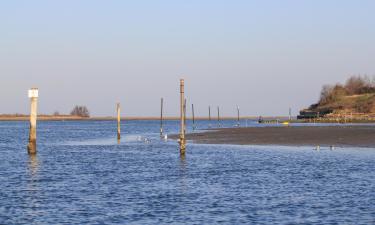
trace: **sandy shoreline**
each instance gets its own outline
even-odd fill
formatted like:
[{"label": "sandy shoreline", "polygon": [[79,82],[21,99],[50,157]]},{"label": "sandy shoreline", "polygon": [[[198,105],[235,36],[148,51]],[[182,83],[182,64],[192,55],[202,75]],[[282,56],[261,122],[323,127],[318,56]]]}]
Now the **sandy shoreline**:
[{"label": "sandy shoreline", "polygon": [[[195,143],[216,144],[254,145],[271,145],[294,146],[319,146],[354,147],[368,147],[375,148],[375,126],[362,126],[317,126],[311,127],[305,126],[291,127],[262,127],[240,128],[226,128],[199,133],[189,134],[186,135],[187,140],[194,141]],[[172,138],[178,138],[175,134]]]}]

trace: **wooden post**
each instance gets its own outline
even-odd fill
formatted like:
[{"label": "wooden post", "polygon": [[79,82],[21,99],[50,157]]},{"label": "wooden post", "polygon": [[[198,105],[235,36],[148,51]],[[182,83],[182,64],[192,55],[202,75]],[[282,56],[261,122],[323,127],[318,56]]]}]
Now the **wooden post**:
[{"label": "wooden post", "polygon": [[218,127],[221,127],[220,120],[220,110],[218,105],[217,110],[217,117],[218,123]]},{"label": "wooden post", "polygon": [[195,126],[195,117],[194,108],[194,104],[192,104],[192,119],[193,125],[193,129],[194,131],[196,127]]},{"label": "wooden post", "polygon": [[291,113],[291,108],[289,108],[289,122],[290,122],[292,118]]},{"label": "wooden post", "polygon": [[29,135],[29,142],[27,147],[28,151],[28,154],[32,154],[30,155],[36,154],[36,133],[37,113],[37,107],[38,93],[38,89],[36,88],[31,88],[28,93],[28,97],[30,98],[31,102],[30,122]]},{"label": "wooden post", "polygon": [[210,129],[211,127],[211,108],[209,105],[209,125],[208,125]]},{"label": "wooden post", "polygon": [[120,103],[117,103],[117,140],[120,141],[121,137],[121,118],[120,107]]},{"label": "wooden post", "polygon": [[161,107],[160,122],[160,137],[163,137],[163,98],[161,98]]},{"label": "wooden post", "polygon": [[238,105],[237,108],[237,126],[240,127],[240,110]]},{"label": "wooden post", "polygon": [[184,87],[184,79],[180,79],[180,122],[181,120],[180,135],[179,141],[180,149],[180,154],[183,155],[185,154],[185,148],[186,150],[185,141],[185,106]]}]

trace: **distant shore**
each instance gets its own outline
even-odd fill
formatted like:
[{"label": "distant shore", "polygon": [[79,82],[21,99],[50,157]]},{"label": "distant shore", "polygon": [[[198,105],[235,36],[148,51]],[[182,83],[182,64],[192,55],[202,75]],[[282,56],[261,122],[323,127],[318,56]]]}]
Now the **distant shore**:
[{"label": "distant shore", "polygon": [[[61,121],[68,120],[66,121],[73,120],[98,120],[96,121],[104,120],[102,121],[111,120],[116,120],[117,118],[118,117],[108,116],[100,116],[88,117],[84,117],[65,115],[38,115],[38,120],[47,121]],[[0,113],[0,121],[22,121],[29,120],[29,115],[1,115]],[[160,117],[151,117],[133,116],[129,116],[127,117],[121,117],[122,120],[160,120]],[[172,117],[163,117],[163,120],[179,120],[180,118],[181,117],[176,117],[170,116]],[[256,120],[259,118],[257,117],[250,116],[248,117],[242,117],[239,119],[244,120],[246,119],[251,120]],[[285,119],[285,117],[264,117],[265,119],[274,120],[278,119],[281,120]],[[237,117],[223,117],[219,119],[222,120],[237,120]],[[209,118],[207,117],[197,117],[194,119],[198,121],[201,120],[209,120]],[[217,121],[217,118],[211,118],[212,121]],[[189,120],[193,119],[189,117],[188,120]]]},{"label": "distant shore", "polygon": [[[295,127],[291,126],[279,127],[262,127],[240,128],[226,128],[214,130],[210,130],[206,132],[200,133],[187,134],[186,138],[197,143],[212,144],[224,144],[247,145],[270,145],[293,146],[317,146],[356,147],[375,147],[375,126],[363,126],[359,125],[357,126],[301,126]],[[177,134],[170,137],[176,139],[178,139]]]}]

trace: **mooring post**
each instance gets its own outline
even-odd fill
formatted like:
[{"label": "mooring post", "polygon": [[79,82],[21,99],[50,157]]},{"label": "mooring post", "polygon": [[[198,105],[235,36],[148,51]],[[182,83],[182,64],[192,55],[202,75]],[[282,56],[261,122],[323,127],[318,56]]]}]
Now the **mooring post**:
[{"label": "mooring post", "polygon": [[117,108],[116,106],[117,110],[117,140],[120,141],[121,137],[121,122],[120,103],[117,103]]},{"label": "mooring post", "polygon": [[217,110],[217,117],[218,123],[218,127],[221,127],[220,120],[220,109],[218,105]]},{"label": "mooring post", "polygon": [[181,122],[179,143],[180,147],[180,154],[183,155],[185,154],[185,148],[186,150],[185,141],[185,106],[184,87],[184,79],[180,79],[180,122]]},{"label": "mooring post", "polygon": [[211,128],[211,108],[209,105],[209,123],[208,127]]},{"label": "mooring post", "polygon": [[160,121],[160,137],[163,137],[163,98],[161,98],[161,106]]},{"label": "mooring post", "polygon": [[195,126],[195,117],[194,108],[194,104],[192,104],[192,119],[193,125],[193,129],[194,131],[196,127]]},{"label": "mooring post", "polygon": [[240,127],[240,110],[238,105],[237,108],[237,127]]},{"label": "mooring post", "polygon": [[36,88],[31,88],[28,92],[28,97],[30,98],[31,102],[30,122],[29,135],[29,142],[27,147],[28,151],[28,154],[36,154],[36,133],[37,113],[37,107],[38,93],[38,89]]}]

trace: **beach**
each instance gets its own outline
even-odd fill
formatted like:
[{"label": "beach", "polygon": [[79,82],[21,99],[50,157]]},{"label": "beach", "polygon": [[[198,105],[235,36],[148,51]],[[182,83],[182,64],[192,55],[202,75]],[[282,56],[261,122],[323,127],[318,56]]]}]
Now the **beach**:
[{"label": "beach", "polygon": [[[247,145],[270,145],[293,146],[322,146],[351,147],[362,147],[375,148],[375,126],[355,125],[343,125],[341,126],[295,126],[273,127],[260,127],[238,128],[226,128],[210,130],[200,133],[194,133],[186,134],[187,140],[197,143],[212,144],[224,144]],[[178,138],[176,135],[171,138]]]}]

